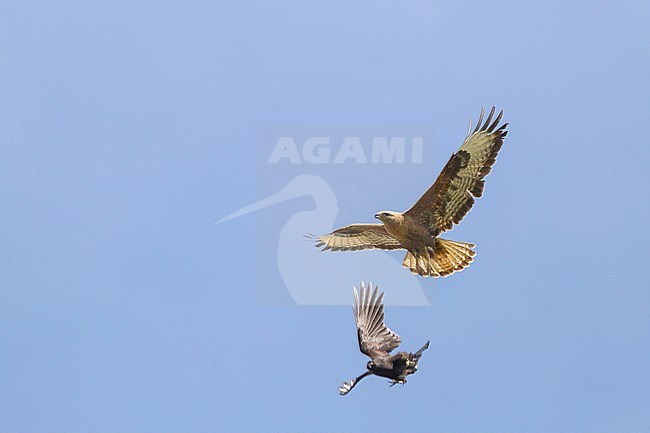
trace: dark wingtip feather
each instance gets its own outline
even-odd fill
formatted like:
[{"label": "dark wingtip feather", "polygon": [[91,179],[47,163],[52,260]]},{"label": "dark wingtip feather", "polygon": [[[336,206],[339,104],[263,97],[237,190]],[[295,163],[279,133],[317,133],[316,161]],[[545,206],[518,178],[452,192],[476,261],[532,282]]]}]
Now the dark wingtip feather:
[{"label": "dark wingtip feather", "polygon": [[497,126],[498,124],[501,120],[503,116],[503,111],[502,109],[494,121],[486,130],[488,133],[492,133]]},{"label": "dark wingtip feather", "polygon": [[494,114],[495,110],[495,106],[494,105],[491,109],[491,110],[481,129],[481,130],[485,130],[486,128],[490,123]]},{"label": "dark wingtip feather", "polygon": [[475,133],[480,129],[482,122],[482,121],[484,114],[484,106],[483,108],[482,106],[481,111],[478,121],[474,130],[473,133]]},{"label": "dark wingtip feather", "polygon": [[[318,237],[312,233],[307,233],[309,234],[303,234],[303,238],[308,241],[313,242],[315,243],[313,247],[319,248],[326,244]],[[323,251],[328,248],[326,248],[321,251]]]}]

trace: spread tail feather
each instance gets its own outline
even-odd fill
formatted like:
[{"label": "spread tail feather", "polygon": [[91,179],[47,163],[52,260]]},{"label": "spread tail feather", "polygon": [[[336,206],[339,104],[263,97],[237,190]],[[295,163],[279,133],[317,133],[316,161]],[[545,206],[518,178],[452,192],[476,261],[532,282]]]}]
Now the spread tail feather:
[{"label": "spread tail feather", "polygon": [[473,249],[476,246],[473,244],[448,240],[440,238],[435,238],[435,247],[429,247],[419,250],[410,250],[407,252],[403,262],[403,266],[410,269],[412,273],[425,277],[430,276],[436,278],[441,276],[445,277],[459,271],[463,270],[471,264],[476,253]]},{"label": "spread tail feather", "polygon": [[427,341],[423,346],[423,347],[418,350],[414,355],[415,360],[419,360],[422,355],[423,352],[429,347],[430,341]]},{"label": "spread tail feather", "polygon": [[[418,365],[419,361],[423,353],[429,346],[429,341],[427,341],[423,347],[419,349],[416,353],[410,353],[408,358],[406,362],[406,367],[407,367],[406,371],[407,375],[417,373]],[[403,381],[406,382],[406,380]]]}]

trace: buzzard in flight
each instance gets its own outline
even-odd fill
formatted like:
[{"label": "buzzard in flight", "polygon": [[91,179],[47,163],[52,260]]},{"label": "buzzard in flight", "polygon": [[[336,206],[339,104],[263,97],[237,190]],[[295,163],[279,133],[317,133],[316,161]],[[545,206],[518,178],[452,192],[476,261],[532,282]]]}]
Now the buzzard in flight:
[{"label": "buzzard in flight", "polygon": [[499,124],[503,115],[503,110],[493,119],[495,108],[493,107],[484,123],[482,110],[477,124],[473,132],[471,122],[466,139],[457,152],[453,154],[434,183],[410,209],[402,213],[393,211],[381,211],[374,216],[382,222],[378,224],[353,224],[336,230],[332,233],[317,237],[316,246],[323,250],[348,251],[371,249],[382,249],[386,250],[407,249],[403,266],[424,277],[446,277],[469,266],[475,255],[474,244],[443,239],[438,236],[460,222],[473,206],[475,199],[482,196],[485,183],[484,178],[490,172],[507,132],[507,123]]},{"label": "buzzard in flight", "polygon": [[429,346],[429,341],[419,350],[415,353],[405,352],[390,355],[390,352],[401,344],[401,339],[399,335],[389,329],[384,323],[384,307],[383,302],[384,292],[380,293],[376,285],[374,289],[371,282],[367,286],[361,281],[360,294],[354,287],[354,304],[353,309],[356,321],[358,341],[361,352],[370,357],[371,361],[367,363],[367,371],[349,382],[344,382],[339,388],[340,395],[345,395],[349,393],[358,381],[372,374],[391,379],[391,386],[398,383],[405,384],[407,376],[416,372],[419,360],[422,354]]}]

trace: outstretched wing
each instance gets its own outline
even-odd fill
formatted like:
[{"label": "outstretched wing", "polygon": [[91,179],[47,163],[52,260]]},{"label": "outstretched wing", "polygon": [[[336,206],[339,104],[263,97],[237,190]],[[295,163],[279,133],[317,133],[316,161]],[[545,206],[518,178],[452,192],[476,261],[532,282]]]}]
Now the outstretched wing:
[{"label": "outstretched wing", "polygon": [[389,329],[384,323],[384,307],[383,302],[384,292],[380,293],[377,286],[374,290],[371,282],[367,286],[361,281],[360,294],[354,287],[354,295],[355,299],[353,308],[357,327],[357,332],[359,345],[361,352],[372,358],[383,356],[387,356],[390,352],[401,344],[401,339],[399,335]]},{"label": "outstretched wing", "polygon": [[348,394],[356,385],[359,381],[368,376],[372,374],[370,371],[366,371],[361,375],[354,379],[353,379],[349,382],[345,382],[338,388],[340,395],[344,396]]},{"label": "outstretched wing", "polygon": [[396,239],[389,235],[382,224],[353,224],[348,226],[338,229],[331,233],[317,237],[316,247],[323,247],[322,250],[343,251],[350,251],[370,249],[376,249],[391,250],[404,248]]},{"label": "outstretched wing", "polygon": [[454,224],[458,224],[469,211],[475,202],[474,198],[480,198],[484,192],[485,177],[490,171],[503,144],[503,140],[507,133],[507,122],[499,126],[503,114],[502,110],[492,123],[495,110],[493,106],[486,121],[482,123],[484,113],[483,109],[476,127],[467,137],[458,151],[453,155],[445,166],[435,182],[413,206],[406,213],[422,222],[429,230],[432,235],[436,236],[440,233],[451,229]]}]

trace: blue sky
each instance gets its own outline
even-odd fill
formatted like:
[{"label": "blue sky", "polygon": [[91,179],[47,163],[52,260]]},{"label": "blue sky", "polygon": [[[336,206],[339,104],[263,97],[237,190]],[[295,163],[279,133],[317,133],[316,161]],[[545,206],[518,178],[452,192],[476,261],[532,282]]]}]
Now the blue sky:
[{"label": "blue sky", "polygon": [[[0,431],[76,432],[349,431],[597,432],[650,430],[650,293],[645,271],[649,254],[648,187],[650,96],[649,5],[639,1],[610,5],[604,2],[410,2],[309,2],[6,2],[0,5],[0,201]],[[217,225],[215,221],[263,197],[270,186],[260,170],[260,128],[338,126],[423,126],[436,134],[421,163],[395,177],[392,166],[367,171],[367,185],[346,174],[336,225],[370,220],[378,209],[406,209],[430,183],[464,136],[468,120],[490,104],[503,108],[511,131],[486,186],[485,196],[449,238],[477,243],[478,257],[470,269],[446,279],[422,281],[430,307],[387,307],[387,324],[402,335],[405,350],[415,350],[429,338],[432,344],[406,386],[390,388],[383,379],[366,378],[347,397],[339,397],[336,386],[362,372],[367,361],[358,351],[350,307],[260,302],[260,293],[282,293],[282,281],[267,260],[278,253],[267,245],[278,223],[311,204],[304,198]],[[311,174],[315,168],[304,164],[295,174]],[[386,286],[387,297],[398,296],[399,288]],[[306,275],[305,286],[325,276]],[[396,254],[395,273],[403,272]]]}]

